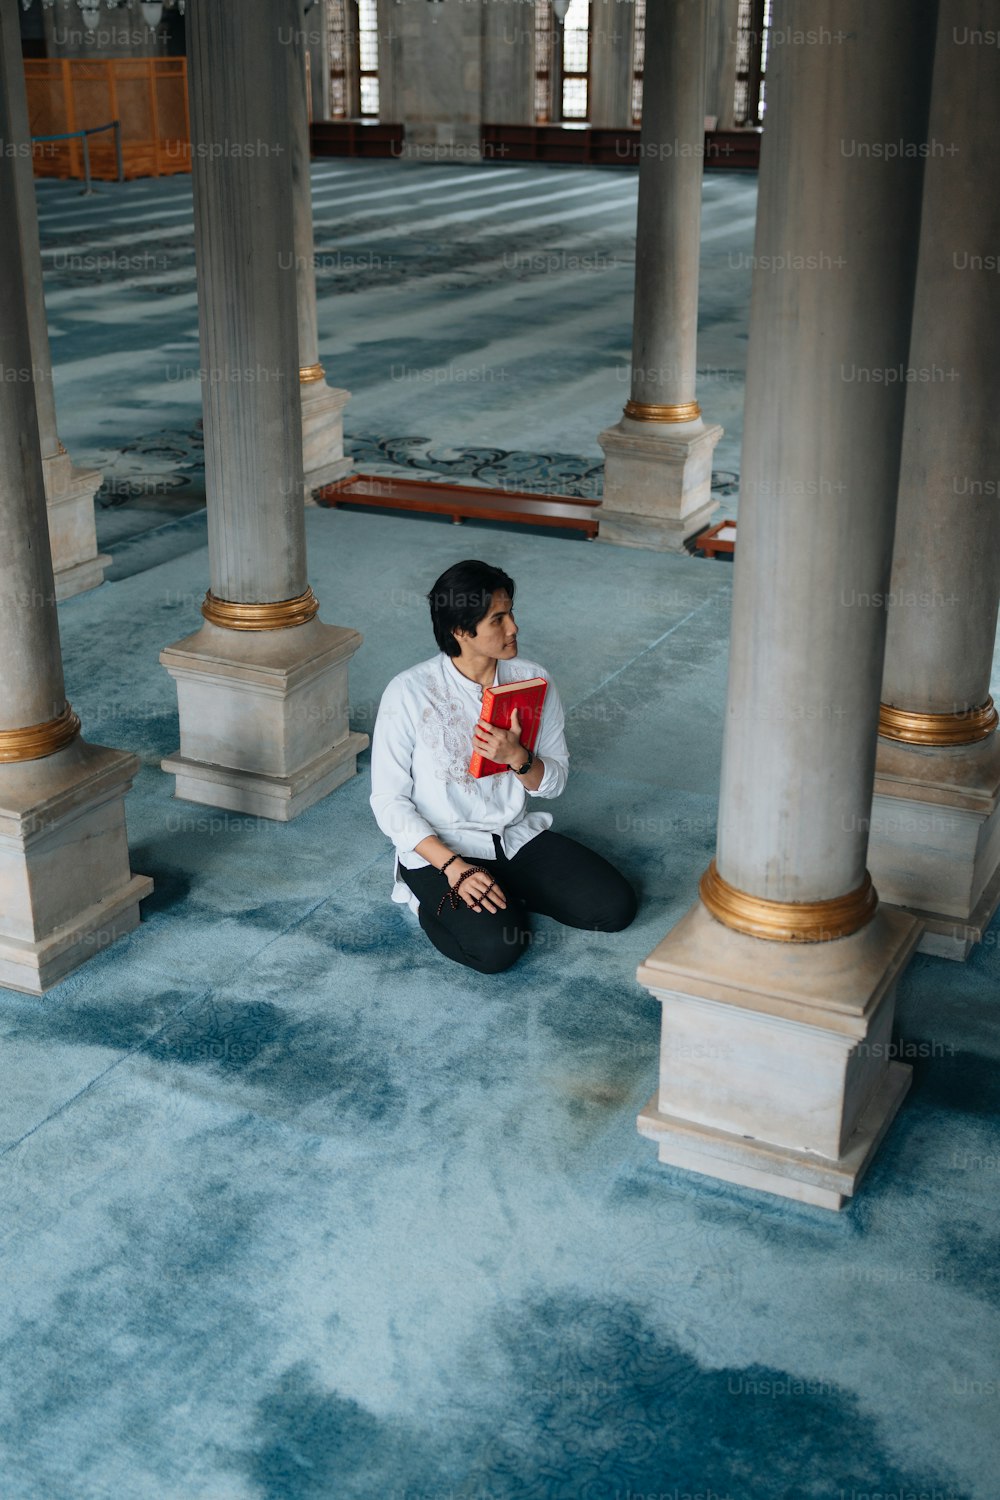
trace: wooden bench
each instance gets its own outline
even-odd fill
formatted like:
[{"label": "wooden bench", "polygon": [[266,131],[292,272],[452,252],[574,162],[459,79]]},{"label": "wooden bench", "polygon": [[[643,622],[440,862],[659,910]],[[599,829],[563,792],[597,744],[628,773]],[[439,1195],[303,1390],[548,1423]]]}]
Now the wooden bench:
[{"label": "wooden bench", "polygon": [[449,516],[454,524],[460,524],[466,519],[509,522],[581,532],[590,541],[598,535],[598,521],[594,512],[600,504],[599,500],[415,480],[404,477],[355,474],[315,491],[314,498],[319,506],[336,508],[341,505],[416,512]]},{"label": "wooden bench", "polygon": [[696,550],[700,551],[707,557],[715,558],[721,555],[734,556],[736,536],[736,520],[728,519],[717,523],[695,537],[693,544]]}]

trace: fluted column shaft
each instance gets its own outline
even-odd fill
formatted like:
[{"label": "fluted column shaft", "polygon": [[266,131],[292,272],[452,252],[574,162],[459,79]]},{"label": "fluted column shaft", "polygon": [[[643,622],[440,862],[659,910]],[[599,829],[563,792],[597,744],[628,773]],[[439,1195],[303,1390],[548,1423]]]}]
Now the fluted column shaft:
[{"label": "fluted column shaft", "polygon": [[636,267],[631,386],[631,400],[641,405],[673,406],[696,401],[698,285],[704,132],[704,80],[705,18],[702,0],[673,0],[668,4],[652,4],[647,7],[636,243]]},{"label": "fluted column shaft", "polygon": [[310,138],[305,87],[305,57],[304,34],[300,25],[293,35],[292,47],[296,74],[301,78],[301,88],[292,90],[291,167],[294,201],[293,206],[298,319],[298,361],[301,368],[306,369],[319,365],[318,327],[310,164]]},{"label": "fluted column shaft", "polygon": [[909,366],[916,377],[908,385],[882,697],[885,704],[912,714],[959,715],[983,705],[988,698],[1000,595],[1000,425],[997,420],[1000,380],[995,349],[1000,317],[1000,280],[995,269],[1000,237],[1000,203],[988,186],[995,169],[994,144],[1000,132],[1000,52],[968,39],[996,26],[995,0],[949,0],[940,17],[929,137],[943,149],[926,160],[923,213]]},{"label": "fluted column shaft", "polygon": [[14,159],[25,298],[31,347],[38,428],[42,455],[46,456],[59,451],[47,318],[45,309],[41,257],[24,69],[20,49],[6,48],[3,62],[8,94],[12,139],[24,147]]},{"label": "fluted column shaft", "polygon": [[[719,874],[742,893],[779,902],[833,901],[863,885],[885,630],[877,599],[889,586],[905,388],[887,374],[906,365],[913,293],[936,5],[928,0],[798,0],[794,27],[841,33],[841,46],[786,44],[769,61],[768,118],[761,165],[750,326],[742,475],[717,856]],[[890,156],[884,143],[913,142],[913,152]],[[791,6],[777,6],[775,25],[791,18]]]},{"label": "fluted column shaft", "polygon": [[203,385],[209,556],[212,594],[226,601],[261,603],[299,597],[307,587],[302,489],[303,481],[298,380],[298,340],[291,157],[295,96],[302,94],[293,47],[278,40],[302,26],[297,0],[256,0],[235,18],[230,9],[208,0],[192,0],[187,13],[195,231]]},{"label": "fluted column shaft", "polygon": [[0,29],[0,47],[7,61],[0,68],[0,138],[0,159],[0,221],[6,228],[0,236],[0,423],[0,650],[4,662],[0,674],[0,732],[46,723],[60,715],[66,706],[44,485],[32,369],[32,346],[25,302],[19,210],[17,147],[19,138],[12,130],[11,52],[21,49],[11,22],[15,7],[5,4]]}]

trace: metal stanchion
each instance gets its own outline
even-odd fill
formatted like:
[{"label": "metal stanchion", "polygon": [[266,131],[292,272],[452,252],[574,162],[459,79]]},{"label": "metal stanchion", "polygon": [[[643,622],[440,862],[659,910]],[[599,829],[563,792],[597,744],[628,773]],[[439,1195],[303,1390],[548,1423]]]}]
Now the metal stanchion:
[{"label": "metal stanchion", "polygon": [[80,195],[96,194],[97,190],[93,188],[90,161],[88,135],[101,133],[107,130],[113,130],[114,134],[117,169],[117,180],[123,183],[125,179],[120,120],[115,120],[104,125],[56,135],[32,137],[32,145],[51,142],[80,139],[82,143],[85,185]]}]

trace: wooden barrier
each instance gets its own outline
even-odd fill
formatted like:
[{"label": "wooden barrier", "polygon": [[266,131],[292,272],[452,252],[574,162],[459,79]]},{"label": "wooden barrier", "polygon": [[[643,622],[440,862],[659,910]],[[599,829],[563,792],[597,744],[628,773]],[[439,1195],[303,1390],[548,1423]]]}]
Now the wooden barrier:
[{"label": "wooden barrier", "polygon": [[[52,136],[120,121],[122,158],[125,178],[166,175],[190,170],[190,135],[185,58],[126,58],[91,60],[92,59],[24,59],[31,136]],[[75,178],[85,175],[80,140],[40,143],[33,152],[35,176]],[[119,176],[114,144],[111,134],[90,137],[91,176],[108,180]]]},{"label": "wooden barrier", "polygon": [[412,480],[405,476],[354,474],[315,491],[314,497],[318,505],[332,510],[342,505],[391,510],[400,510],[448,516],[455,525],[467,519],[509,522],[581,532],[589,541],[597,538],[598,524],[594,512],[601,502],[595,499],[486,488],[474,485]]},{"label": "wooden barrier", "polygon": [[[481,152],[483,159],[507,162],[547,162],[627,167],[636,167],[640,159],[640,131],[634,128],[602,129],[582,124],[548,125],[484,124],[481,128]],[[704,140],[704,168],[758,170],[761,135],[759,128],[729,131],[707,131]]]}]

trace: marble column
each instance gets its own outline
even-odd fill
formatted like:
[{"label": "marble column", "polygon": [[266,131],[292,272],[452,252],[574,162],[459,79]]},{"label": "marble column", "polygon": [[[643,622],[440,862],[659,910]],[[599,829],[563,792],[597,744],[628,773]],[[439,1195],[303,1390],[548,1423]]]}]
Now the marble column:
[{"label": "marble column", "polygon": [[600,542],[682,552],[686,540],[705,527],[718,505],[711,498],[711,457],[724,429],[703,419],[696,397],[697,329],[701,199],[704,146],[704,10],[702,0],[677,0],[647,8],[637,227],[631,389],[621,422],[598,435],[605,454],[604,495],[598,514]]},{"label": "marble column", "polygon": [[313,121],[324,121],[330,119],[330,60],[326,0],[316,0],[305,12],[305,46],[308,53],[308,111]]},{"label": "marble column", "polygon": [[292,92],[291,164],[294,201],[294,247],[297,288],[299,371],[305,497],[308,502],[313,491],[346,475],[352,465],[343,453],[343,410],[350,392],[328,385],[319,352],[308,113],[305,88],[305,44],[311,32],[296,28],[291,44],[303,85]]},{"label": "marble column", "polygon": [[[885,628],[883,612],[856,603],[889,587],[905,391],[883,374],[906,363],[913,298],[922,174],[936,6],[931,0],[800,0],[796,25],[846,32],[841,48],[788,44],[774,57],[762,166],[751,305],[739,541],[737,545],[717,853],[701,880],[700,898],[639,968],[639,979],[664,1003],[660,1086],[638,1121],[666,1163],[835,1209],[854,1189],[906,1092],[910,1070],[891,1056],[895,985],[921,934],[918,920],[880,906],[866,868],[867,823],[872,791]],[[914,142],[914,154],[870,154],[872,142]]]},{"label": "marble column", "polygon": [[[399,22],[404,7],[395,0],[375,0],[378,28],[379,119],[384,122],[398,123],[403,119],[404,83],[404,71],[407,65]],[[356,100],[356,112],[360,113],[360,90]]]},{"label": "marble column", "polygon": [[883,899],[913,910],[926,923],[920,950],[964,960],[1000,905],[1000,737],[989,691],[1000,596],[1000,435],[996,415],[1000,394],[994,334],[1000,325],[1000,280],[996,272],[1000,217],[995,194],[984,189],[993,174],[993,143],[1000,128],[1000,52],[968,38],[989,30],[997,17],[993,0],[949,0],[940,15],[929,136],[941,149],[927,160],[913,330],[909,358],[903,448],[869,854],[870,869]]},{"label": "marble column", "polygon": [[738,62],[738,32],[739,0],[706,0],[707,22],[706,88],[705,105],[706,117],[716,119],[715,130],[731,131],[735,125],[734,109],[736,77]]},{"label": "marble column", "polygon": [[103,479],[99,470],[75,467],[58,436],[44,290],[24,69],[19,44],[17,49],[7,48],[3,62],[10,105],[10,140],[15,147],[16,191],[25,295],[31,343],[33,378],[57,599],[67,598],[101,584],[111,557],[98,551],[93,498]]},{"label": "marble column", "polygon": [[[38,995],[139,922],[138,902],[152,890],[150,879],[130,873],[123,800],[140,765],[137,756],[85,742],[65,694],[36,404],[30,377],[34,356],[25,301],[20,236],[15,232],[0,236],[0,366],[6,377],[0,384],[0,651],[4,660],[0,681],[0,985]],[[0,151],[0,222],[16,224],[18,194],[16,159]],[[0,51],[21,56],[15,7],[0,6]],[[10,71],[0,66],[0,139],[10,140]]]},{"label": "marble column", "polygon": [[[402,121],[405,133],[401,155],[407,159],[438,163],[480,160],[483,92],[482,7],[457,0],[379,6],[380,22],[387,7],[389,24],[379,38],[380,100],[383,58],[388,50],[389,88],[380,107],[381,118]],[[519,9],[529,15],[531,8],[521,5]]]},{"label": "marble column", "polygon": [[188,23],[195,235],[202,367],[210,589],[202,606],[203,628],[162,651],[160,659],[177,682],[181,749],[161,764],[176,777],[176,795],[186,799],[287,821],[356,773],[356,756],[369,739],[348,729],[348,664],[362,639],[356,630],[322,624],[307,577],[298,366],[297,298],[291,169],[293,97],[302,93],[296,50],[277,41],[299,25],[298,0],[256,0],[237,24],[212,0],[190,0]]},{"label": "marble column", "polygon": [[484,123],[534,125],[534,10],[514,0],[484,0],[482,8],[482,113]]},{"label": "marble column", "polygon": [[618,0],[591,0],[590,43],[591,77],[589,119],[592,127],[607,129],[631,129],[633,125],[632,110],[634,5],[621,5]]}]

